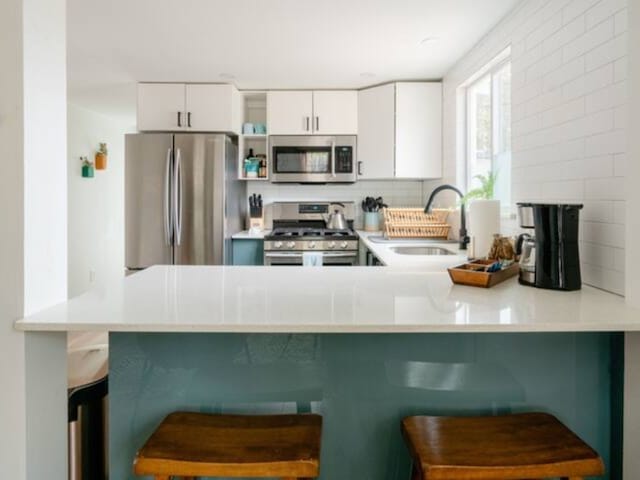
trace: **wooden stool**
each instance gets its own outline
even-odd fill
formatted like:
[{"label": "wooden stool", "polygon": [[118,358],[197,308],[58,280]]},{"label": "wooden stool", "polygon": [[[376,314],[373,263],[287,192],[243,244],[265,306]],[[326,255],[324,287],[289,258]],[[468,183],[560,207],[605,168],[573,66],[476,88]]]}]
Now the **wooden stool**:
[{"label": "wooden stool", "polygon": [[154,475],[156,480],[168,480],[172,477],[181,477],[186,480],[191,480],[195,477],[252,477],[256,478],[279,477],[285,480],[316,478],[319,474],[319,460],[322,417],[314,414],[282,415],[215,415],[196,413],[176,412],[167,416],[138,453],[134,461],[134,471],[136,475]]},{"label": "wooden stool", "polygon": [[599,476],[604,474],[603,462],[597,453],[552,415],[541,413],[527,413],[503,416],[481,417],[439,417],[419,416],[407,417],[402,422],[402,431],[414,462],[412,480],[505,480],[538,479],[560,477],[571,480],[580,480],[585,476]]}]

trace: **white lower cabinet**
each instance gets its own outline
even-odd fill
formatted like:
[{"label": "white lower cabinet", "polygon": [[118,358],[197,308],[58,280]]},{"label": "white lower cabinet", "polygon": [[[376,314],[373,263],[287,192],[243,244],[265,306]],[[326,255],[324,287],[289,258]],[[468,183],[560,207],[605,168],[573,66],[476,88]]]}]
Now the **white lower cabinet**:
[{"label": "white lower cabinet", "polygon": [[399,82],[359,91],[358,108],[358,145],[359,179],[427,179],[442,177],[442,84],[437,82]]}]

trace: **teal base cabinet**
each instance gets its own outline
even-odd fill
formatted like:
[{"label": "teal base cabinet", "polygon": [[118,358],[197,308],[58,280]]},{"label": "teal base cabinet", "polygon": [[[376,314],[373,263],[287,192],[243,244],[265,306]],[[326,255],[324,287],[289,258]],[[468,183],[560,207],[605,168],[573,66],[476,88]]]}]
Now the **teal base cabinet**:
[{"label": "teal base cabinet", "polygon": [[607,472],[603,480],[621,479],[623,336],[615,333],[409,334],[246,334],[207,333],[111,333],[110,337],[109,384],[110,479],[138,480],[131,471],[135,453],[166,415],[176,410],[212,413],[318,413],[324,416],[319,480],[408,480],[412,463],[401,435],[400,421],[408,415],[484,415],[537,411],[553,413],[603,456]]},{"label": "teal base cabinet", "polygon": [[264,255],[264,241],[261,239],[233,239],[232,243],[233,253],[233,265],[239,265],[260,266],[264,264],[263,253]]}]

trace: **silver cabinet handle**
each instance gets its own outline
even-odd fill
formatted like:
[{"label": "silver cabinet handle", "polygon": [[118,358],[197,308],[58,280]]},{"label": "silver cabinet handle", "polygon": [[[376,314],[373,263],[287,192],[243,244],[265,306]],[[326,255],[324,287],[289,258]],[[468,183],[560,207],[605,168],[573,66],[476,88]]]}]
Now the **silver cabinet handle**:
[{"label": "silver cabinet handle", "polygon": [[357,161],[358,165],[357,172],[360,177],[362,174],[362,161]]},{"label": "silver cabinet handle", "polygon": [[319,130],[319,116],[316,116],[315,118],[316,122],[314,123],[316,123],[315,130],[317,133]]},{"label": "silver cabinet handle", "polygon": [[178,127],[182,127],[181,120],[182,112],[178,111],[177,114],[177,123]]},{"label": "silver cabinet handle", "polygon": [[190,129],[192,127],[191,122],[191,112],[187,112],[187,125]]},{"label": "silver cabinet handle", "polygon": [[308,132],[310,128],[310,119],[307,115],[307,117],[305,117],[305,131],[307,131]]},{"label": "silver cabinet handle", "polygon": [[335,138],[332,142],[331,149],[332,153],[331,170],[331,175],[334,179],[336,176],[335,167],[337,159],[336,156],[336,149]]},{"label": "silver cabinet handle", "polygon": [[178,246],[181,244],[182,210],[183,196],[181,162],[181,149],[176,149],[176,158],[173,191],[173,199],[175,230],[175,245]]},{"label": "silver cabinet handle", "polygon": [[171,161],[171,148],[169,148],[167,152],[165,171],[164,194],[163,203],[164,223],[165,241],[168,246],[171,246],[171,238],[172,228],[170,202],[170,192],[172,180]]}]

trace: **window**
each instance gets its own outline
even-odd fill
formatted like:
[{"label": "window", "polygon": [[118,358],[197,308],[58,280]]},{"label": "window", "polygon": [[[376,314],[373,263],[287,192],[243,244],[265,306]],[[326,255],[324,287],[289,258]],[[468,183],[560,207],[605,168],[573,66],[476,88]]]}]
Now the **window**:
[{"label": "window", "polygon": [[494,198],[499,199],[504,214],[511,213],[511,64],[509,58],[510,51],[506,50],[464,85],[464,100],[466,107],[466,142],[464,182],[468,191],[481,186],[481,181],[477,176],[495,175]]}]

